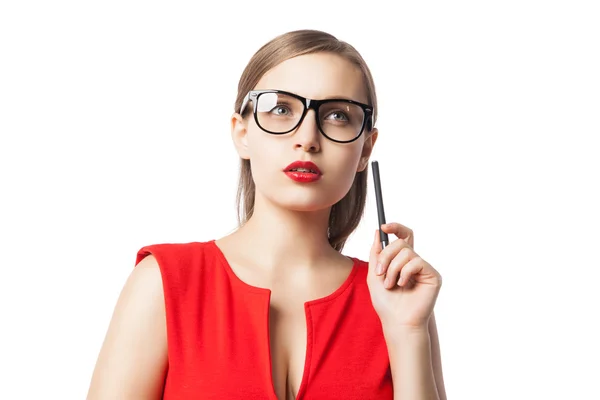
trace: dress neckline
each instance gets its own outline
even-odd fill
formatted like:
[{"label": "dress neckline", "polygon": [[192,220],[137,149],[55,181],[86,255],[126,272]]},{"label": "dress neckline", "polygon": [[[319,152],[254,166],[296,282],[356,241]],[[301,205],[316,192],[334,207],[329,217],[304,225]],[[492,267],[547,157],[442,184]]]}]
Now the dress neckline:
[{"label": "dress neckline", "polygon": [[[234,272],[225,255],[218,245],[216,243],[216,239],[211,239],[207,243],[212,246],[220,261],[222,266],[233,281],[235,281],[240,286],[251,292],[268,295],[271,296],[271,289],[260,287],[252,285],[244,281]],[[349,256],[344,256],[352,260],[353,264],[352,268],[348,276],[338,288],[328,295],[305,302],[305,306],[316,304],[333,300],[338,297],[348,289],[355,280],[355,278],[359,269],[359,261],[357,258]]]}]

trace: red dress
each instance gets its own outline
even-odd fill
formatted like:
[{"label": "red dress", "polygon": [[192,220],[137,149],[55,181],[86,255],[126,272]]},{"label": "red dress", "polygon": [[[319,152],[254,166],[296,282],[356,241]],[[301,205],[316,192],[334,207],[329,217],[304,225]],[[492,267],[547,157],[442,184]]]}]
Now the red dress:
[{"label": "red dress", "polygon": [[[168,347],[168,366],[163,398],[167,400],[204,399],[226,400],[233,399],[262,399],[277,400],[272,381],[269,330],[270,290],[249,285],[237,277],[214,240],[203,242],[155,244],[143,247],[137,253],[136,264],[149,254],[154,255],[160,267],[164,290]],[[366,281],[368,262],[352,257],[354,264],[352,271],[344,283],[329,296],[304,303],[307,328],[307,341],[305,365],[297,400],[332,399],[356,400],[393,399],[393,392],[389,359],[380,321],[372,305]]]}]

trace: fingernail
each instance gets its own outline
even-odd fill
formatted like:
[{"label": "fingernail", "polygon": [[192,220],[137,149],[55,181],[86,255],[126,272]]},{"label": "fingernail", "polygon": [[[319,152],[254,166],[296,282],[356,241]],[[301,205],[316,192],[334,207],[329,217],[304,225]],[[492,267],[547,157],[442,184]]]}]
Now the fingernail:
[{"label": "fingernail", "polygon": [[389,287],[389,283],[390,283],[389,277],[386,277],[384,281],[384,287],[387,288]]},{"label": "fingernail", "polygon": [[383,267],[382,263],[379,262],[376,267],[376,271],[377,275],[381,275],[383,272]]}]

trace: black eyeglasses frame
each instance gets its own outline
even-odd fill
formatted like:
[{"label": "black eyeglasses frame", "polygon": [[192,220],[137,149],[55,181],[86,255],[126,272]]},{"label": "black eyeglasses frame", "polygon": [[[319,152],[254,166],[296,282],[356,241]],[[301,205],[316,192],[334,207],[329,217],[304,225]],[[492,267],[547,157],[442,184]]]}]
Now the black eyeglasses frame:
[{"label": "black eyeglasses frame", "polygon": [[[315,111],[316,122],[320,132],[329,140],[339,143],[349,143],[358,139],[362,134],[366,126],[368,131],[373,130],[373,110],[372,106],[353,100],[342,98],[333,98],[318,100],[306,98],[297,94],[281,90],[273,89],[264,89],[260,90],[250,90],[243,100],[239,114],[242,116],[249,102],[253,102],[253,114],[256,124],[264,131],[274,135],[286,134],[296,129],[302,122],[310,109]],[[304,106],[304,110],[302,115],[297,124],[290,130],[283,132],[275,132],[264,129],[260,124],[258,120],[257,110],[258,100],[261,95],[267,93],[281,93],[301,100]],[[344,141],[337,140],[330,137],[325,134],[321,126],[318,116],[318,109],[323,104],[342,101],[360,106],[364,112],[364,116],[361,128],[356,137],[350,140]]]}]

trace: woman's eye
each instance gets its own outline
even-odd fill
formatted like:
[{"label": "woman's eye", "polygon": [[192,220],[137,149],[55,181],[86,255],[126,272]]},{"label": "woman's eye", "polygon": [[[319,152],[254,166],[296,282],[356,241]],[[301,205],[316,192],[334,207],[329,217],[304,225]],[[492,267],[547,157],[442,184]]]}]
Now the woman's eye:
[{"label": "woman's eye", "polygon": [[327,119],[332,119],[336,121],[341,121],[345,122],[348,121],[348,118],[344,113],[340,112],[331,112],[328,117]]},{"label": "woman's eye", "polygon": [[284,106],[276,106],[271,112],[277,115],[287,115],[291,112],[288,107]]}]

